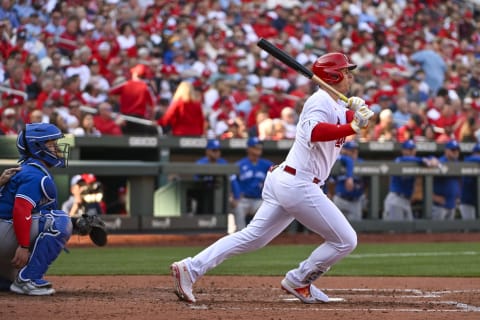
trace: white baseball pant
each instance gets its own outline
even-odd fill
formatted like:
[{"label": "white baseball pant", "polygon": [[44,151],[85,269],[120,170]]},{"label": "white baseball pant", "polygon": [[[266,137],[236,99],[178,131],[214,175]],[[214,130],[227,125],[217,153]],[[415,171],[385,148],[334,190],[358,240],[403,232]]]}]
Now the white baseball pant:
[{"label": "white baseball pant", "polygon": [[263,202],[250,224],[242,230],[222,238],[193,257],[184,260],[187,265],[193,282],[229,257],[243,253],[250,252],[263,247],[284,230],[295,219],[311,230],[324,238],[325,242],[313,251],[298,267],[291,270],[287,273],[287,278],[295,285],[301,286],[311,283],[319,276],[327,271],[334,264],[354,250],[357,244],[357,235],[343,214],[325,194],[318,185],[313,183],[313,177],[308,177],[304,175],[293,175],[284,171],[282,165],[272,172],[268,172],[263,191]]}]

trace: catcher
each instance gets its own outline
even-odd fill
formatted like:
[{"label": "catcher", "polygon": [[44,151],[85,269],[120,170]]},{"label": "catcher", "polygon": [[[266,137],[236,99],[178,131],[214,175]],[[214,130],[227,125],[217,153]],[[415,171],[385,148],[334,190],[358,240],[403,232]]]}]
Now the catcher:
[{"label": "catcher", "polygon": [[9,290],[18,294],[41,296],[54,294],[55,290],[50,282],[43,278],[52,262],[56,260],[70,237],[72,228],[70,217],[64,212],[57,209],[57,190],[53,177],[48,170],[53,167],[66,168],[68,159],[69,149],[69,144],[57,142],[63,137],[63,133],[54,125],[43,123],[35,123],[26,125],[18,135],[16,144],[20,157],[19,161],[21,169],[8,169],[0,178],[2,184],[0,188],[0,233],[2,237],[0,244],[0,290]]},{"label": "catcher", "polygon": [[98,246],[103,246],[107,244],[107,233],[105,224],[99,216],[104,212],[102,198],[103,200],[103,189],[101,183],[97,181],[93,174],[83,174],[72,177],[70,189],[71,195],[68,200],[62,204],[62,210],[68,213],[72,220],[73,226],[73,232],[82,236],[88,235],[94,244]]}]

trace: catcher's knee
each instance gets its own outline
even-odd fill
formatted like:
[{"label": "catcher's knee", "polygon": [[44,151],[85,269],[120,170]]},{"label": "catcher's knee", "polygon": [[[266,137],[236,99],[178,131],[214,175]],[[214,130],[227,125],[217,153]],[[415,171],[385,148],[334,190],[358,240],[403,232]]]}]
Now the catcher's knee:
[{"label": "catcher's knee", "polygon": [[70,217],[64,211],[58,210],[52,210],[46,213],[43,213],[44,217],[44,227],[42,232],[51,234],[59,241],[64,244],[68,241],[72,233],[72,223]]}]

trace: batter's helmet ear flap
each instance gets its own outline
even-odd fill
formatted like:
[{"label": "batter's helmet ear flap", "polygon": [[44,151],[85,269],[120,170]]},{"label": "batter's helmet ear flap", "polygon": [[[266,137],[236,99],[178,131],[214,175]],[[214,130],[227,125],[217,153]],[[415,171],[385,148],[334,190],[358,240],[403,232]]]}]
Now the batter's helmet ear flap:
[{"label": "batter's helmet ear flap", "polygon": [[342,69],[346,69],[353,70],[358,66],[352,63],[351,63],[349,59],[345,54],[337,52],[326,54],[318,58],[315,62],[312,67],[312,72],[320,78],[329,84],[338,84],[343,80],[344,76]]}]

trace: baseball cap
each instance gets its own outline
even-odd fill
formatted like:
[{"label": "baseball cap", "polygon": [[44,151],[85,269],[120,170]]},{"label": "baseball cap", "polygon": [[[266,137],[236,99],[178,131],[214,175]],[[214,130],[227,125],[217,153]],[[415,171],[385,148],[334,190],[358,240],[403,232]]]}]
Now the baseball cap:
[{"label": "baseball cap", "polygon": [[16,113],[14,109],[12,108],[6,108],[3,110],[2,117],[8,118],[7,117],[15,116]]},{"label": "baseball cap", "polygon": [[412,140],[408,140],[404,142],[403,142],[401,147],[403,148],[401,149],[406,149],[411,150],[416,148],[416,145],[414,141]]},{"label": "baseball cap", "polygon": [[358,148],[358,144],[357,142],[352,140],[353,141],[348,141],[344,143],[343,148],[343,149],[350,150],[356,149]]},{"label": "baseball cap", "polygon": [[71,178],[70,185],[73,186],[77,184],[82,181],[84,181],[83,177],[81,175],[77,174],[78,175],[75,175]]},{"label": "baseball cap", "polygon": [[247,146],[250,147],[254,147],[260,145],[262,145],[262,141],[257,137],[250,137],[247,142]]},{"label": "baseball cap", "polygon": [[478,144],[475,144],[472,150],[472,152],[480,152],[480,143],[476,143]]},{"label": "baseball cap", "polygon": [[455,140],[451,140],[446,143],[445,148],[451,150],[459,150],[460,148],[460,147],[459,143]]},{"label": "baseball cap", "polygon": [[219,140],[215,139],[209,139],[207,143],[206,148],[207,150],[211,150],[220,149],[220,144]]}]

